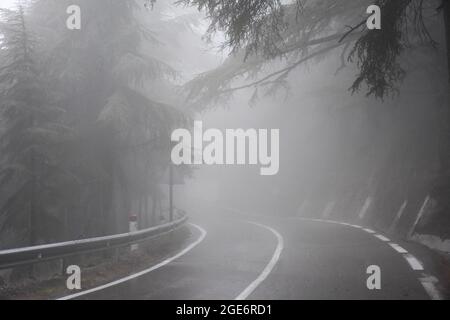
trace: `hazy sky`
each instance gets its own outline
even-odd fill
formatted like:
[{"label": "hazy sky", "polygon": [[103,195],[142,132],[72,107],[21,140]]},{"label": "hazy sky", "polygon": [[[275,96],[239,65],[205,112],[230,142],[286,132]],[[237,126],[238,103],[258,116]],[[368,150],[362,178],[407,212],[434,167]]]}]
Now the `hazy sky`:
[{"label": "hazy sky", "polygon": [[16,1],[17,0],[0,0],[0,7],[3,8],[11,7]]}]

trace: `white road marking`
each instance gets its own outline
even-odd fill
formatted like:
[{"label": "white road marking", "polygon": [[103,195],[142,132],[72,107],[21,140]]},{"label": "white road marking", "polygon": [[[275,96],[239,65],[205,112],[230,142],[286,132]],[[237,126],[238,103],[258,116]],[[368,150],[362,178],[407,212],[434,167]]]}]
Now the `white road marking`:
[{"label": "white road marking", "polygon": [[404,257],[407,261],[413,270],[418,271],[423,271],[424,269],[422,264],[412,255],[408,253],[403,255]]},{"label": "white road marking", "polygon": [[271,259],[262,272],[250,285],[235,298],[235,300],[244,300],[264,281],[273,269],[277,263],[280,257],[284,244],[282,236],[274,229],[272,228],[258,223],[250,222],[251,223],[266,229],[272,232],[276,236],[277,240],[277,246],[273,255]]},{"label": "white road marking", "polygon": [[380,240],[384,242],[390,242],[390,239],[380,234],[375,234],[374,236]]},{"label": "white road marking", "polygon": [[199,230],[201,234],[199,238],[184,249],[175,255],[149,268],[142,271],[109,283],[80,292],[70,295],[59,298],[56,300],[69,300],[75,298],[105,289],[134,279],[151,272],[164,266],[168,264],[178,258],[182,256],[191,250],[201,242],[203,241],[207,233],[203,228],[194,224],[190,223],[188,224],[192,226]]},{"label": "white road marking", "polygon": [[338,223],[345,226],[352,226],[350,224],[343,222]]},{"label": "white road marking", "polygon": [[[390,241],[388,238],[380,234],[376,234],[375,231],[356,225],[348,225],[356,228],[361,229],[371,234],[384,242],[389,242],[388,244],[395,250],[403,256],[413,270],[418,271],[423,271],[424,268],[421,262],[412,255],[405,249],[399,245]],[[427,293],[432,300],[444,300],[442,295],[435,285],[438,280],[433,277],[429,277],[425,278],[420,278],[419,280]],[[330,222],[329,220],[311,219],[303,219],[306,220],[322,222]],[[342,225],[346,225],[348,224],[342,223],[338,223]]]},{"label": "white road marking", "polygon": [[389,243],[389,244],[393,249],[402,254],[404,254],[408,253],[408,251],[402,247],[395,243]]},{"label": "white road marking", "polygon": [[421,280],[421,283],[425,290],[432,300],[444,300],[444,299],[437,288],[435,287],[434,283],[428,282],[422,282]]},{"label": "white road marking", "polygon": [[425,276],[419,279],[422,285],[432,300],[444,300],[443,296],[441,294],[437,288],[436,289],[435,283],[438,283],[438,279],[432,276],[424,275]]}]

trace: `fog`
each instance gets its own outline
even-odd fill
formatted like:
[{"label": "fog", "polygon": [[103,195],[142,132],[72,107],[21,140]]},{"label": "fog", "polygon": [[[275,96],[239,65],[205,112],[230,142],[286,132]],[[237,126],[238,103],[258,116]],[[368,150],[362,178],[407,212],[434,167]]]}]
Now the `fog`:
[{"label": "fog", "polygon": [[[270,215],[289,215],[296,214],[320,217],[328,203],[335,202],[336,215],[350,219],[356,216],[366,197],[385,192],[388,184],[391,193],[377,205],[388,207],[391,215],[379,224],[388,224],[407,195],[409,188],[427,188],[423,186],[412,186],[409,181],[414,174],[427,175],[438,169],[438,139],[439,107],[433,107],[437,97],[445,92],[445,72],[437,67],[443,62],[442,57],[431,58],[429,62],[436,65],[434,70],[413,71],[405,81],[398,97],[381,101],[368,98],[361,94],[351,95],[348,89],[355,73],[352,67],[335,74],[340,62],[337,55],[299,69],[289,80],[291,87],[287,96],[282,92],[276,96],[262,97],[255,103],[250,102],[252,90],[242,91],[225,105],[198,114],[194,117],[203,121],[205,127],[220,128],[280,128],[280,171],[275,177],[261,177],[256,167],[234,166],[196,167],[195,178],[184,187],[189,196],[200,201],[214,200],[226,206],[235,206]],[[444,87],[434,86],[435,81],[443,83]],[[394,183],[385,179],[398,179]]]},{"label": "fog", "polygon": [[[366,11],[370,0],[310,2],[262,0],[250,6],[241,1],[215,3],[211,0],[153,1],[62,0],[2,1],[0,26],[0,250],[15,249],[105,236],[129,234],[166,227],[176,234],[146,250],[153,264],[165,257],[186,255],[179,271],[146,278],[153,292],[134,284],[101,293],[90,298],[221,299],[244,298],[266,299],[276,292],[274,299],[359,298],[433,297],[428,285],[416,289],[415,274],[400,279],[408,295],[396,290],[401,287],[393,280],[386,292],[365,291],[366,268],[377,263],[390,273],[403,274],[404,266],[389,264],[390,255],[367,239],[372,234],[396,249],[387,235],[414,248],[426,248],[448,259],[450,233],[449,196],[449,130],[448,3],[440,7],[441,1],[383,3],[377,28],[377,11]],[[6,251],[0,251],[0,281],[7,289],[34,275],[40,281],[59,267],[45,266],[41,269],[15,269],[1,260]],[[330,281],[335,289],[324,293],[324,280],[331,276],[325,266],[334,265],[350,272]],[[184,275],[199,280],[194,287],[185,287]],[[446,292],[450,280],[436,276],[441,282],[440,292]],[[355,230],[338,229],[348,227],[370,231],[364,237]],[[197,135],[195,124],[202,124],[205,135]],[[253,277],[261,288],[244,285]],[[0,297],[11,298],[9,291],[0,292]],[[134,255],[133,269],[142,261]],[[117,257],[120,252],[108,253],[105,258]],[[63,267],[68,263],[60,256],[56,257]],[[302,273],[297,273],[297,263],[304,266]],[[311,274],[311,291],[305,290]],[[251,274],[264,269],[263,277]],[[96,264],[91,256],[84,263]],[[138,250],[134,240],[130,252]],[[173,261],[169,258],[157,268]],[[284,276],[297,279],[291,283]]]}]

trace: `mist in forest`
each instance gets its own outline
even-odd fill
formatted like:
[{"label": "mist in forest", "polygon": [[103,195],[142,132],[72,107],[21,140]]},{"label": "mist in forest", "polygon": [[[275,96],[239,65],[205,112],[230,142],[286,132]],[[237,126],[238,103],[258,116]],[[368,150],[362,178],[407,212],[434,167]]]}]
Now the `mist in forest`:
[{"label": "mist in forest", "polygon": [[[127,232],[129,216],[138,216],[140,230],[169,221],[170,200],[169,185],[174,184],[173,205],[176,212],[195,212],[199,207],[220,208],[237,208],[256,215],[278,217],[332,218],[347,221],[360,217],[381,229],[389,228],[404,203],[408,202],[397,231],[405,233],[428,195],[433,198],[432,205],[419,227],[424,232],[445,238],[450,235],[450,219],[443,199],[448,191],[442,169],[445,156],[448,89],[444,22],[437,10],[439,1],[403,10],[424,10],[422,24],[403,21],[383,24],[398,34],[409,22],[421,32],[393,39],[371,37],[377,30],[348,29],[362,18],[366,20],[369,1],[340,1],[338,6],[325,7],[334,1],[307,4],[300,13],[295,6],[298,2],[261,1],[261,12],[274,19],[259,19],[259,15],[239,15],[240,7],[206,7],[207,0],[185,0],[177,4],[167,1],[37,0],[16,2],[2,1],[0,32],[0,94],[1,98],[0,131],[0,248],[3,249]],[[202,121],[204,129],[215,129],[225,134],[226,130],[279,130],[279,169],[275,175],[259,175],[259,166],[243,164],[224,165],[172,165],[170,156],[174,143],[170,136],[178,127],[193,131],[195,121]],[[233,28],[234,16],[249,17],[246,29]],[[371,52],[370,41],[393,46],[392,50]],[[375,70],[372,77],[366,73],[375,66],[383,66],[385,73]],[[81,21],[78,29],[76,21],[77,8],[81,9]]]},{"label": "mist in forest", "polygon": [[[326,299],[441,299],[450,296],[450,97],[450,0],[320,0],[223,0],[0,0],[0,299],[117,299],[176,300],[253,299],[257,300]],[[269,305],[223,305],[225,314],[272,312]],[[176,305],[176,315],[212,315],[215,307]]]}]

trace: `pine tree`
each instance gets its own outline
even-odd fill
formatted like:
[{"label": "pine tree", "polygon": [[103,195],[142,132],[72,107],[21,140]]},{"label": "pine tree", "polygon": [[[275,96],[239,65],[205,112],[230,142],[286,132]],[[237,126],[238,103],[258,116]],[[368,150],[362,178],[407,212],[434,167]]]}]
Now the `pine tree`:
[{"label": "pine tree", "polygon": [[52,199],[52,179],[55,175],[55,168],[57,164],[57,150],[62,134],[66,130],[57,122],[61,113],[59,109],[50,103],[50,95],[46,89],[45,78],[36,59],[36,42],[31,33],[27,28],[26,13],[21,5],[15,10],[2,9],[1,13],[2,21],[0,25],[1,43],[0,86],[0,119],[1,123],[0,150],[2,157],[0,165],[0,186],[3,197],[0,203],[0,214],[3,218],[11,221],[11,225],[21,226],[20,232],[22,239],[27,238],[30,245],[38,243],[40,235],[38,230],[44,227],[42,219],[45,219],[48,201]]},{"label": "pine tree", "polygon": [[[73,174],[79,178],[80,184],[76,192],[71,193],[80,199],[72,199],[74,209],[70,214],[70,219],[76,226],[75,238],[126,231],[130,211],[146,212],[146,199],[156,197],[156,186],[159,182],[158,172],[163,172],[169,160],[168,144],[170,136],[170,129],[182,120],[183,116],[177,109],[161,103],[151,95],[147,87],[167,87],[176,74],[163,57],[156,55],[154,48],[169,39],[157,39],[158,34],[149,28],[160,28],[162,23],[151,6],[152,1],[147,2],[148,11],[144,10],[143,1],[127,0],[120,1],[98,0],[79,0],[75,2],[83,9],[81,29],[78,33],[67,29],[60,13],[74,1],[68,0],[40,0],[32,7],[41,32],[47,32],[40,37],[49,40],[46,47],[51,49],[46,56],[50,72],[55,79],[60,103],[67,110],[69,121],[73,124],[78,142],[76,148],[69,148],[68,153],[72,155],[69,166]],[[152,15],[151,25],[144,25],[142,15]],[[164,152],[164,161],[157,157]]]}]

